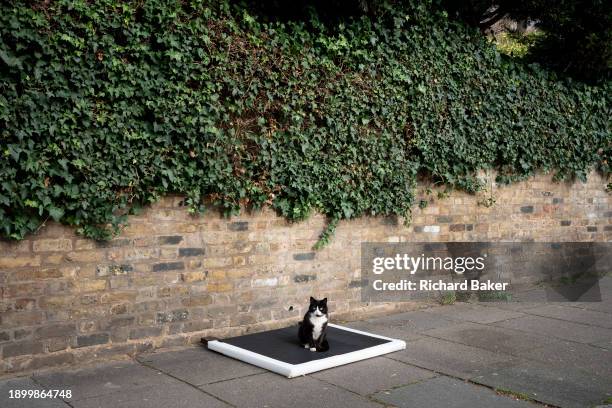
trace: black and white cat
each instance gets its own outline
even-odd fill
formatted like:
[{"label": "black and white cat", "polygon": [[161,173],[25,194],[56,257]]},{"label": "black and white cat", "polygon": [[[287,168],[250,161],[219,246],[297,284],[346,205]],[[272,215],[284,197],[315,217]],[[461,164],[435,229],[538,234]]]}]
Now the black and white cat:
[{"label": "black and white cat", "polygon": [[305,315],[303,320],[300,324],[298,334],[300,344],[311,351],[325,352],[329,350],[329,345],[326,336],[327,325],[329,318],[327,304],[327,297],[319,301],[312,297],[310,297],[310,305],[308,311]]}]

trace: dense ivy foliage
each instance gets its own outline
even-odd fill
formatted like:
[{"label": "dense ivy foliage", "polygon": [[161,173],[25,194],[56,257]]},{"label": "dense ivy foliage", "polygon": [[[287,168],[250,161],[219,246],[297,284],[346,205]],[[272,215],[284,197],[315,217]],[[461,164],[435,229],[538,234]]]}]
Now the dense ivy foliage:
[{"label": "dense ivy foliage", "polygon": [[611,96],[609,83],[597,87],[561,81],[535,66],[524,66],[502,56],[477,32],[447,18],[425,2],[391,7],[374,20],[363,17],[330,27],[313,18],[307,22],[261,22],[245,9],[219,1],[168,1],[124,2],[118,0],[29,2],[13,0],[0,4],[0,235],[19,240],[49,218],[78,227],[79,232],[97,239],[107,238],[125,222],[127,213],[168,193],[184,193],[192,211],[202,210],[207,200],[234,214],[243,204],[256,207],[268,204],[290,219],[300,220],[316,209],[330,217],[332,229],[338,220],[366,214],[405,215],[411,211],[417,175],[424,174],[437,182],[473,191],[479,188],[478,169],[497,168],[501,182],[524,178],[539,169],[554,171],[559,178],[584,178],[591,167],[608,172],[612,150],[610,131]]}]

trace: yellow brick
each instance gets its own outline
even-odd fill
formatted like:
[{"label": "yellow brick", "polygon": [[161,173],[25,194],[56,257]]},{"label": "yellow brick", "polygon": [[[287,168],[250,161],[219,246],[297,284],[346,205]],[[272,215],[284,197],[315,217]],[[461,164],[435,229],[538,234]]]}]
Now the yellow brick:
[{"label": "yellow brick", "polygon": [[13,257],[5,255],[1,255],[0,258],[0,268],[14,268],[23,267],[40,266],[40,256],[36,256],[26,257],[25,256],[19,257]]},{"label": "yellow brick", "polygon": [[231,283],[221,282],[209,282],[207,286],[209,292],[225,292],[230,291],[233,289],[233,285]]},{"label": "yellow brick", "polygon": [[33,252],[52,251],[68,251],[72,250],[72,243],[70,239],[41,239],[33,242]]},{"label": "yellow brick", "polygon": [[198,271],[194,272],[186,272],[181,274],[181,278],[183,282],[195,282],[204,281],[207,277],[205,272],[201,271]]}]

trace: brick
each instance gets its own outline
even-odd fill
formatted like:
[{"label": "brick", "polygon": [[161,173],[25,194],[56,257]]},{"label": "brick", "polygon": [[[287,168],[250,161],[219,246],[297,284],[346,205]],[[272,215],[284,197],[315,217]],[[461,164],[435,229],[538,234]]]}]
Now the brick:
[{"label": "brick", "polygon": [[10,332],[6,331],[2,331],[4,332],[0,332],[0,342],[4,342],[9,340],[10,338]]},{"label": "brick", "polygon": [[172,236],[162,236],[158,237],[158,243],[161,245],[176,245],[183,241],[183,236],[174,235]]},{"label": "brick", "polygon": [[452,222],[453,217],[451,216],[440,216],[436,217],[436,222],[441,223],[448,223]]},{"label": "brick", "polygon": [[205,320],[203,321],[195,321],[185,322],[182,328],[182,332],[186,333],[191,332],[203,331],[204,330],[211,329],[213,326],[213,322],[210,320]]},{"label": "brick", "polygon": [[2,352],[3,358],[14,357],[18,356],[25,355],[39,354],[43,352],[43,341],[26,341],[24,342],[19,342],[3,345]]},{"label": "brick", "polygon": [[552,203],[555,204],[561,204],[565,201],[563,200],[565,199],[561,198],[556,197],[558,198],[553,198]]},{"label": "brick", "polygon": [[67,337],[76,334],[76,325],[73,323],[69,323],[67,324],[55,324],[51,326],[43,327],[36,329],[34,333],[35,336],[42,339],[56,337]]},{"label": "brick", "polygon": [[77,286],[80,291],[83,292],[101,291],[106,289],[107,284],[106,280],[77,280]]},{"label": "brick", "polygon": [[29,269],[17,271],[9,275],[9,279],[12,281],[35,281],[49,279],[59,278],[63,277],[62,271],[58,268],[45,268],[41,269],[37,268],[32,268],[34,269]]},{"label": "brick", "polygon": [[209,268],[220,268],[229,266],[233,265],[233,259],[228,257],[229,258],[209,258],[205,260],[205,266]]},{"label": "brick", "polygon": [[109,264],[107,265],[98,265],[96,268],[96,273],[95,273],[97,277],[114,276],[125,275],[128,273],[133,271],[133,267],[129,264],[123,264],[119,265],[115,264]]},{"label": "brick", "polygon": [[45,340],[47,351],[50,353],[52,353],[60,351],[65,350],[68,348],[69,344],[69,339],[67,338],[59,338],[55,337],[57,338],[53,338]]},{"label": "brick", "polygon": [[33,252],[45,252],[72,251],[72,243],[70,239],[41,239],[33,242]]},{"label": "brick", "polygon": [[253,275],[253,271],[248,269],[237,269],[235,270],[234,269],[226,271],[226,276],[231,279],[238,279],[247,277],[251,277]]},{"label": "brick", "polygon": [[174,297],[187,295],[189,293],[189,289],[188,287],[180,286],[166,286],[168,287],[164,287],[158,288],[157,292],[157,296],[161,298],[164,297]]},{"label": "brick", "polygon": [[204,294],[200,295],[193,295],[188,298],[182,300],[182,305],[186,307],[191,307],[206,306],[211,304],[213,300],[211,296],[208,294]]},{"label": "brick", "polygon": [[153,265],[152,267],[152,271],[154,272],[158,272],[174,270],[184,270],[185,268],[184,263],[182,262],[168,262],[164,263],[158,263]]},{"label": "brick", "polygon": [[74,249],[77,250],[90,250],[95,248],[95,241],[88,239],[77,239],[75,242]]},{"label": "brick", "polygon": [[205,249],[203,248],[179,248],[179,256],[182,257],[186,257],[201,256],[205,255]]},{"label": "brick", "polygon": [[232,290],[234,286],[230,283],[224,282],[209,282],[207,285],[208,290],[211,292],[227,292]]},{"label": "brick", "polygon": [[33,332],[32,330],[28,329],[16,329],[13,333],[14,339],[16,340],[20,340],[31,337]]},{"label": "brick", "polygon": [[15,310],[19,311],[24,310],[33,310],[36,304],[36,300],[35,299],[27,298],[20,298],[22,299],[17,299],[15,302]]},{"label": "brick", "polygon": [[561,226],[570,226],[572,222],[570,221],[572,220],[562,220],[560,223]]},{"label": "brick", "polygon": [[125,317],[118,317],[112,318],[108,324],[108,328],[113,329],[128,327],[134,325],[136,319],[132,316],[127,316]]},{"label": "brick", "polygon": [[294,282],[299,283],[307,282],[316,280],[318,276],[314,275],[300,274],[301,275],[296,275],[294,278]]},{"label": "brick", "polygon": [[76,348],[105,344],[109,342],[110,336],[108,333],[96,333],[82,336],[78,336],[76,340]]},{"label": "brick", "polygon": [[315,258],[315,253],[313,252],[310,252],[306,253],[298,253],[293,255],[293,259],[297,261],[301,261],[312,260]]},{"label": "brick", "polygon": [[54,310],[70,308],[75,300],[75,297],[71,295],[57,295],[53,296],[46,296],[39,299],[39,307],[45,310],[50,310],[48,309]]},{"label": "brick", "polygon": [[133,244],[133,241],[129,239],[112,239],[114,240],[104,241],[96,241],[96,246],[99,248],[112,248],[129,246]]},{"label": "brick", "polygon": [[140,339],[144,338],[157,337],[161,335],[162,331],[162,327],[141,327],[130,330],[129,335],[129,339]]},{"label": "brick", "polygon": [[88,251],[69,252],[66,257],[69,261],[86,263],[97,262],[101,261],[104,257],[104,253],[99,251],[93,250]]},{"label": "brick", "polygon": [[5,268],[9,269],[12,268],[27,267],[31,267],[40,266],[40,256],[12,256],[3,254],[0,258],[0,268]]},{"label": "brick", "polygon": [[587,226],[587,232],[597,232],[598,229],[597,226]]},{"label": "brick", "polygon": [[264,287],[268,286],[269,287],[273,287],[278,285],[278,278],[274,277],[274,278],[261,279],[257,279],[253,280],[253,284],[252,282],[253,287]]},{"label": "brick", "polygon": [[204,281],[207,277],[207,271],[198,271],[196,272],[186,272],[181,274],[181,279],[182,281],[187,283]]},{"label": "brick", "polygon": [[455,232],[465,231],[466,227],[466,225],[464,224],[451,224],[448,231]]},{"label": "brick", "polygon": [[367,279],[363,279],[359,280],[354,280],[350,281],[348,287],[351,288],[356,288],[365,287],[369,284],[369,280]]},{"label": "brick", "polygon": [[440,226],[436,225],[427,225],[423,227],[423,232],[428,233],[439,233],[440,231]]},{"label": "brick", "polygon": [[249,224],[248,222],[244,222],[240,221],[242,222],[233,222],[228,224],[228,229],[231,231],[247,231],[249,226]]},{"label": "brick", "polygon": [[534,207],[530,205],[526,206],[524,206],[520,207],[520,212],[526,214],[535,212],[534,211]]},{"label": "brick", "polygon": [[1,315],[1,321],[2,327],[13,327],[30,326],[37,325],[43,322],[44,315],[42,311],[36,310],[30,311],[24,311],[6,312]]},{"label": "brick", "polygon": [[185,308],[180,310],[176,310],[168,312],[157,312],[157,323],[160,324],[172,322],[186,321],[189,317],[189,313]]},{"label": "brick", "polygon": [[106,292],[102,294],[99,301],[103,304],[115,303],[120,302],[131,302],[135,301],[138,296],[138,292],[134,290],[125,290],[119,291]]},{"label": "brick", "polygon": [[119,304],[111,306],[110,311],[111,315],[116,315],[127,314],[129,309],[128,305],[124,303],[123,304]]},{"label": "brick", "polygon": [[215,280],[219,281],[220,280],[224,280],[227,276],[225,271],[221,270],[213,270],[215,271],[210,271],[208,275],[211,280]]},{"label": "brick", "polygon": [[603,227],[603,230],[606,231],[612,231],[612,225],[607,225]]}]

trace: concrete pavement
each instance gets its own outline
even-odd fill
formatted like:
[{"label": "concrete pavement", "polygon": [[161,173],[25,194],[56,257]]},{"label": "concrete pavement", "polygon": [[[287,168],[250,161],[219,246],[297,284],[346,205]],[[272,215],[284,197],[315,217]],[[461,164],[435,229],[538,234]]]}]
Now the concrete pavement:
[{"label": "concrete pavement", "polygon": [[[290,380],[198,347],[145,354],[136,359],[41,373],[0,382],[0,406],[4,408],[23,407],[70,407],[81,408],[108,407],[293,407],[325,407],[378,408],[386,406],[407,407],[594,407],[612,403],[612,298],[612,278],[601,281],[606,295],[601,303],[463,303],[435,307],[346,324],[352,327],[407,340],[407,350]],[[71,389],[72,398],[56,399],[8,399],[9,389]]]}]

